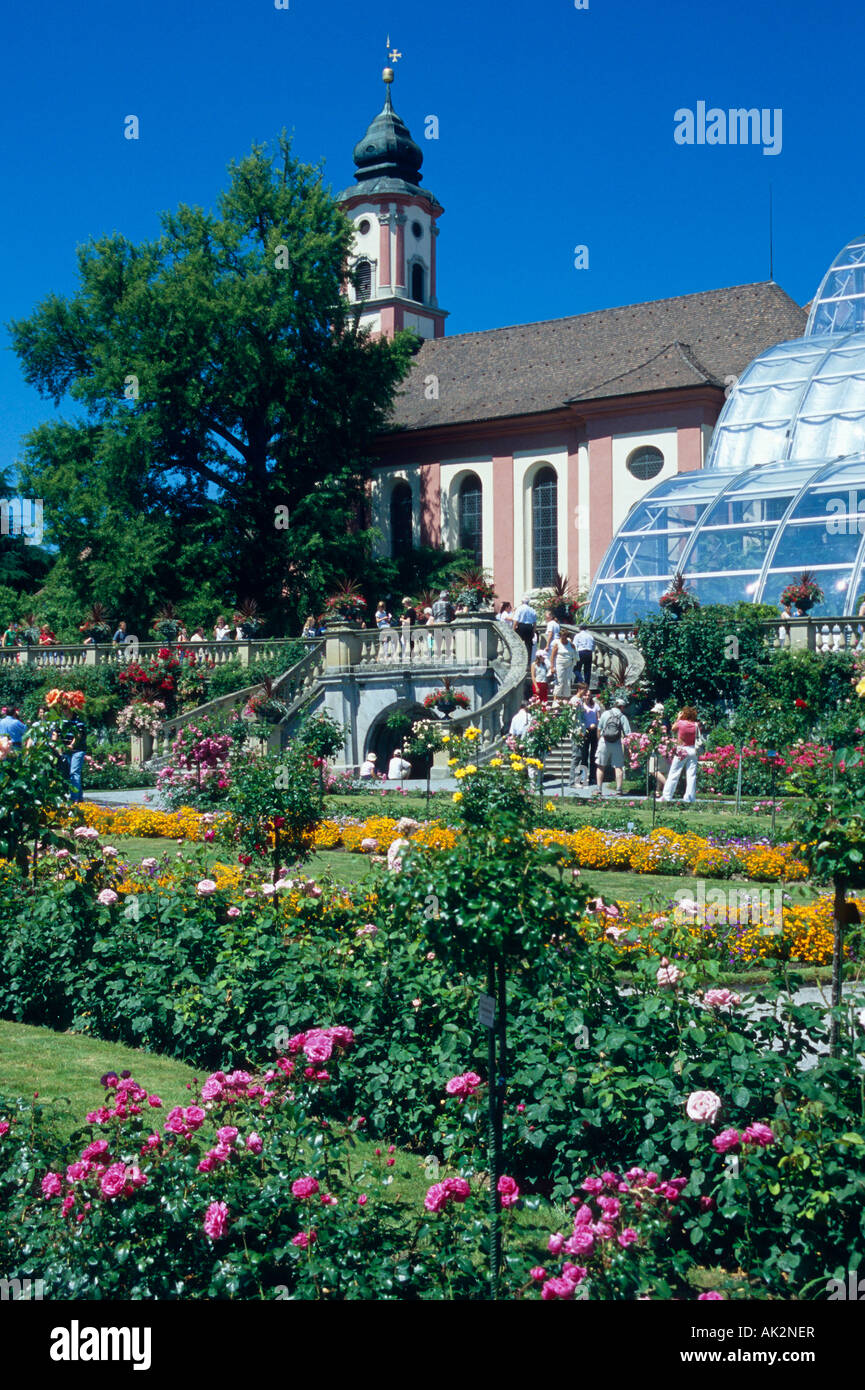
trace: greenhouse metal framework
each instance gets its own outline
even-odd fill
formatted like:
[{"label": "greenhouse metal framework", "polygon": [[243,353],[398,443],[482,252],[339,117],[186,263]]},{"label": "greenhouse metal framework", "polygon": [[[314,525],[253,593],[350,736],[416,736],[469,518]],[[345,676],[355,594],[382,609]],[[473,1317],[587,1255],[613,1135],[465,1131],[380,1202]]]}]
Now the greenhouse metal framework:
[{"label": "greenhouse metal framework", "polygon": [[702,605],[744,601],[777,605],[783,588],[809,569],[825,594],[813,612],[834,616],[857,613],[865,583],[865,237],[850,242],[831,265],[812,304],[804,338],[774,346],[750,363],[733,389],[718,420],[704,469],[666,479],[635,505],[616,534],[599,569],[590,597],[590,614],[593,622],[625,623],[654,611],[673,575],[680,571]]}]

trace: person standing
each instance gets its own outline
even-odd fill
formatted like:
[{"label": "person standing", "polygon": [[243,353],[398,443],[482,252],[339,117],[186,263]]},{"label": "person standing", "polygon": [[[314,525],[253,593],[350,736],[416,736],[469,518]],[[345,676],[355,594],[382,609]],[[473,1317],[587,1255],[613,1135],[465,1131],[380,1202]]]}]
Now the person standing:
[{"label": "person standing", "polygon": [[590,684],[595,639],[585,627],[585,623],[581,620],[574,641],[577,662],[582,680],[588,685]]},{"label": "person standing", "polygon": [[451,623],[455,616],[455,609],[449,598],[447,591],[441,591],[438,598],[432,606],[432,616],[435,623]]},{"label": "person standing", "polygon": [[316,634],[316,627],[314,618],[309,615],[306,619],[301,632],[301,639],[313,639]]},{"label": "person standing", "polygon": [[583,696],[577,707],[580,723],[574,730],[572,737],[572,752],[569,779],[569,785],[576,785],[578,768],[582,767],[585,771],[582,784],[593,787],[596,779],[596,761],[598,742],[598,725],[600,714],[594,696],[589,692]]},{"label": "person standing", "polygon": [[570,637],[565,633],[560,635],[555,645],[555,680],[554,695],[556,699],[569,700],[571,696],[573,675],[576,664],[576,652]]},{"label": "person standing", "polygon": [[596,758],[596,774],[598,795],[602,796],[605,771],[609,767],[613,768],[615,779],[615,794],[620,795],[623,787],[624,767],[623,737],[631,733],[630,725],[624,713],[626,702],[622,697],[615,701],[612,707],[600,715],[598,722],[598,740]]},{"label": "person standing", "polygon": [[509,601],[503,601],[496,619],[504,625],[513,629],[515,618],[512,605]]},{"label": "person standing", "polygon": [[122,646],[127,641],[127,624],[125,620],[121,620],[113,636],[112,640],[113,646]]},{"label": "person standing", "polygon": [[532,686],[533,694],[543,704],[547,703],[549,692],[549,668],[544,650],[538,650],[531,668]]},{"label": "person standing", "polygon": [[214,639],[218,642],[224,642],[230,640],[231,630],[226,621],[224,615],[218,615],[214,629]]},{"label": "person standing", "polygon": [[402,611],[400,617],[400,624],[401,632],[400,643],[402,656],[411,655],[414,650],[414,642],[412,638],[412,628],[418,624],[418,613],[410,597],[404,596],[402,603]]},{"label": "person standing", "polygon": [[661,800],[668,802],[672,801],[682,770],[685,769],[686,783],[683,804],[693,804],[696,799],[696,786],[699,749],[704,741],[698,720],[697,710],[690,706],[684,706],[679,712],[678,718],[672,723],[672,734],[677,740],[676,752],[666,779]]},{"label": "person standing", "polygon": [[551,649],[552,645],[559,637],[561,630],[560,624],[556,619],[552,608],[546,609],[546,622],[545,633],[547,650]]},{"label": "person standing", "polygon": [[18,630],[18,624],[11,622],[3,633],[2,640],[2,644],[3,648],[9,648],[19,645]]},{"label": "person standing", "polygon": [[193,631],[191,635],[188,639],[190,643],[198,643],[205,642],[206,638],[203,631],[203,629],[199,624]]},{"label": "person standing", "polygon": [[27,727],[21,720],[17,708],[4,706],[0,711],[0,737],[7,737],[11,741],[13,753],[21,753],[23,744],[23,738]]},{"label": "person standing", "polygon": [[529,664],[532,660],[532,652],[537,620],[537,613],[531,605],[528,596],[525,596],[516,612],[514,620],[514,631],[523,641],[527,649]]},{"label": "person standing", "polygon": [[73,800],[83,800],[83,770],[87,747],[87,735],[86,726],[80,714],[76,714],[72,719],[66,721],[66,752],[69,759],[69,778],[73,788]]}]

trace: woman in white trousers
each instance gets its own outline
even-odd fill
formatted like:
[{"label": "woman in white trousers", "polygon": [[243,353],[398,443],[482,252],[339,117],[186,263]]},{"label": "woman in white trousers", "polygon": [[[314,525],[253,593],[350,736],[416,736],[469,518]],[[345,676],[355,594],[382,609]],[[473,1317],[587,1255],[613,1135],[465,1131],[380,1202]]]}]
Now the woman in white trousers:
[{"label": "woman in white trousers", "polygon": [[703,742],[696,709],[686,705],[680,711],[678,717],[672,726],[672,734],[677,740],[676,753],[665,781],[662,800],[666,802],[672,801],[682,770],[685,769],[686,781],[685,792],[683,798],[683,803],[693,803],[696,799],[696,786],[698,762],[698,744]]}]

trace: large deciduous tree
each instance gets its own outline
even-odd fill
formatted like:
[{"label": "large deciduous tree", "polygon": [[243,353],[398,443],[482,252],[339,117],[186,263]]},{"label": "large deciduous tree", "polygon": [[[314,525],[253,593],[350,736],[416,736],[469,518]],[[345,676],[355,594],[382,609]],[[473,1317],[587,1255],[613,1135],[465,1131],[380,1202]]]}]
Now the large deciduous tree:
[{"label": "large deciduous tree", "polygon": [[116,233],[79,250],[79,289],[70,299],[52,294],[26,319],[10,325],[27,381],[58,406],[68,397],[79,404],[78,418],[42,425],[28,437],[22,474],[30,491],[44,499],[47,535],[60,549],[54,582],[84,603],[96,598],[142,625],[159,600],[212,595],[215,601],[254,599],[278,626],[318,600],[339,574],[364,572],[370,543],[360,519],[374,436],[380,431],[411,355],[411,339],[373,340],[358,327],[357,312],[345,297],[345,268],[353,230],[314,168],[296,161],[284,133],[273,156],[262,146],[232,166],[215,215],[185,205],[163,216],[160,239],[137,246]]}]

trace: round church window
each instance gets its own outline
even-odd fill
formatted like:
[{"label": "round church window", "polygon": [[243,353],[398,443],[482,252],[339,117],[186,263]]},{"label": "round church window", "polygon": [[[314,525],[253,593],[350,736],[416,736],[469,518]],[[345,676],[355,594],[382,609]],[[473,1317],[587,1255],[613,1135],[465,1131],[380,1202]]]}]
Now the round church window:
[{"label": "round church window", "polygon": [[644,446],[633,450],[626,460],[626,467],[633,477],[640,481],[648,481],[654,479],[660,472],[664,465],[664,454],[654,446]]}]

